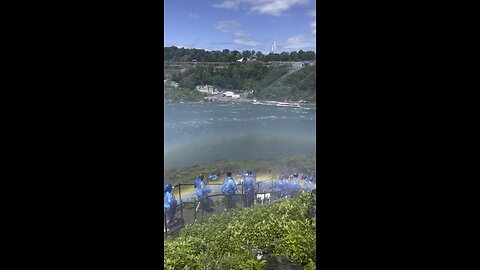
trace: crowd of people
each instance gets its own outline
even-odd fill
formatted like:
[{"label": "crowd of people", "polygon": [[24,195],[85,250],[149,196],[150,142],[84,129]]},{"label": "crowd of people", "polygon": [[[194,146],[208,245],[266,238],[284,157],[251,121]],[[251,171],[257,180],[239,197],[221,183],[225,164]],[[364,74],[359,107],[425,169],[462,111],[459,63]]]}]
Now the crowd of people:
[{"label": "crowd of people", "polygon": [[[297,171],[290,176],[284,171],[280,176],[278,180],[274,180],[272,184],[273,189],[271,190],[278,198],[291,197],[297,197],[301,192],[310,191],[314,189],[314,180],[313,176],[303,175],[300,179]],[[195,210],[198,214],[201,208],[205,210],[213,205],[213,201],[207,197],[212,191],[207,185],[209,180],[215,180],[219,178],[219,175],[209,176],[206,184],[204,181],[204,175],[200,174],[194,181],[195,194],[198,202]],[[243,186],[243,190],[245,207],[250,207],[254,204],[256,194],[259,192],[256,177],[251,170],[236,175]],[[225,206],[224,211],[227,211],[236,207],[238,188],[237,182],[234,179],[231,172],[227,172],[222,184],[221,190],[224,195]],[[165,233],[169,230],[168,228],[174,218],[177,204],[177,200],[172,193],[173,188],[171,184],[164,185],[164,211],[166,223]]]}]

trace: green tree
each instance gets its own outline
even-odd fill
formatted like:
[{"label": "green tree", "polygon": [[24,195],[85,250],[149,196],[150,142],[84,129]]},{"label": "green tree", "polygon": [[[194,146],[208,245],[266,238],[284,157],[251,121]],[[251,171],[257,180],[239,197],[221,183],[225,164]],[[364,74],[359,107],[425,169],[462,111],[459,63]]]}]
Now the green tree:
[{"label": "green tree", "polygon": [[279,57],[280,59],[280,61],[289,61],[289,53],[287,52],[282,52]]},{"label": "green tree", "polygon": [[305,56],[304,58],[305,52],[302,50],[301,49],[298,53],[298,60],[301,61],[305,60]]},{"label": "green tree", "polygon": [[304,56],[305,58],[305,60],[314,60],[316,59],[316,55],[315,52],[311,51],[307,51]]},{"label": "green tree", "polygon": [[298,61],[298,53],[296,51],[292,51],[291,53],[290,51],[290,61]]},{"label": "green tree", "polygon": [[259,52],[256,52],[257,60],[262,61],[263,61],[265,56],[261,51],[257,51]]},{"label": "green tree", "polygon": [[251,58],[252,53],[248,50],[246,50],[242,52],[242,57],[246,58],[245,59],[245,60]]}]

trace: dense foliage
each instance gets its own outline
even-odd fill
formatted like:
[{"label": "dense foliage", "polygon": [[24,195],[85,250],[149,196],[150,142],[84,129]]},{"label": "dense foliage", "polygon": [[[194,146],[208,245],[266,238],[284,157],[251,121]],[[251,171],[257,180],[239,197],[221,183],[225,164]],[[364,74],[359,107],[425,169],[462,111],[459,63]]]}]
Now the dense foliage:
[{"label": "dense foliage", "polygon": [[222,51],[206,51],[202,49],[196,49],[178,48],[175,46],[170,47],[164,47],[164,61],[187,62],[194,60],[201,62],[234,62],[242,58],[251,58],[252,56],[256,56],[257,61],[301,61],[316,60],[316,53],[313,51],[302,51],[304,50],[297,51],[277,53],[276,54],[270,53],[266,55],[259,51],[257,52],[253,50],[251,51],[247,50],[240,52],[235,50],[233,51],[226,49]]},{"label": "dense foliage", "polygon": [[212,64],[207,66],[199,66],[188,70],[184,72],[177,72],[172,74],[172,80],[178,82],[181,87],[194,90],[197,85],[213,85],[218,88],[223,89],[233,89],[244,90],[267,86],[288,72],[288,65],[280,66],[266,66],[259,62],[248,62],[246,63],[236,63],[223,67],[216,67]]},{"label": "dense foliage", "polygon": [[310,102],[316,102],[316,66],[313,65],[292,73],[265,87],[259,86],[255,88],[255,93],[250,96],[258,99],[271,100],[282,99],[297,100],[302,100]]},{"label": "dense foliage", "polygon": [[307,269],[315,269],[316,263],[316,217],[309,219],[307,215],[308,206],[313,202],[310,193],[305,193],[294,199],[286,199],[267,205],[227,212],[222,215],[215,215],[200,219],[198,223],[186,226],[180,233],[179,238],[164,240],[164,269],[264,269],[266,263],[265,258],[258,260],[252,249],[260,249],[272,252],[271,256],[284,256],[289,258],[294,262],[302,265]]},{"label": "dense foliage", "polygon": [[316,171],[316,159],[314,156],[294,155],[270,159],[261,159],[237,161],[218,160],[214,162],[206,164],[198,164],[180,169],[179,170],[175,169],[164,170],[164,181],[174,185],[181,183],[187,184],[191,184],[196,177],[200,174],[209,175],[216,174],[220,174],[222,180],[228,170],[234,173],[246,170],[251,170],[257,174],[272,174],[272,178],[277,176],[282,172],[294,169],[299,173],[303,174],[312,171]]},{"label": "dense foliage", "polygon": [[201,93],[197,91],[192,91],[192,90],[180,87],[166,86],[164,86],[164,99],[166,100],[179,101],[203,101],[204,97],[205,96]]}]

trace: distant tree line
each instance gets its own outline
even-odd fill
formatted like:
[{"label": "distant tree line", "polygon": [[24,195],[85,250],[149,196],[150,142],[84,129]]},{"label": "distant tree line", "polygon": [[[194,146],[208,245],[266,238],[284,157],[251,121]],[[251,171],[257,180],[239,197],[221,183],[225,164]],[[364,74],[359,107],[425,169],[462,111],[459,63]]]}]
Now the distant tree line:
[{"label": "distant tree line", "polygon": [[255,56],[257,61],[262,61],[266,62],[271,61],[307,61],[316,59],[316,53],[313,51],[306,51],[300,50],[298,51],[275,53],[277,54],[270,53],[265,55],[260,51],[251,50],[246,50],[242,52],[235,50],[231,51],[227,49],[220,51],[207,51],[200,49],[177,48],[175,45],[170,47],[164,47],[164,61],[183,62],[190,62],[194,60],[201,62],[234,62],[242,58],[251,59]]}]

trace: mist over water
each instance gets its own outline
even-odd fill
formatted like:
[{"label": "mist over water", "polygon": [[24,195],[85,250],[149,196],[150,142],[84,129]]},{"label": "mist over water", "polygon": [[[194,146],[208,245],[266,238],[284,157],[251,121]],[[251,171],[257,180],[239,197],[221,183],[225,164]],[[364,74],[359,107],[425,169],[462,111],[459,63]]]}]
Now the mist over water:
[{"label": "mist over water", "polygon": [[306,109],[286,108],[247,104],[192,103],[179,104],[175,103],[166,103],[164,115],[164,146],[165,168],[179,168],[199,163],[207,163],[218,159],[237,160],[275,157],[280,155],[299,154],[315,155],[316,111],[313,106]]}]

